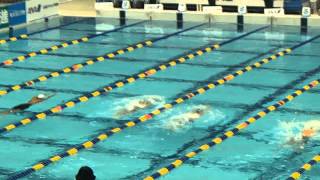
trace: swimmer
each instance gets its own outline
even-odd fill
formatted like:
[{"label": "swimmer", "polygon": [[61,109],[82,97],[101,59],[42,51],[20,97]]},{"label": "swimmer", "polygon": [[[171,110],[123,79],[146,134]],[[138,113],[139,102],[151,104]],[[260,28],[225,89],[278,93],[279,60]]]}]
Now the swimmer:
[{"label": "swimmer", "polygon": [[130,102],[123,108],[119,110],[118,111],[115,116],[117,117],[115,118],[120,118],[122,116],[128,115],[143,109],[147,108],[160,102],[161,102],[161,98],[153,97],[150,98],[137,100],[134,100]]},{"label": "swimmer", "polygon": [[52,95],[48,95],[40,94],[37,96],[31,97],[33,98],[26,103],[21,104],[14,107],[8,110],[1,112],[1,114],[5,115],[13,113],[17,113],[27,109],[33,105],[40,103],[54,96],[54,94]]},{"label": "swimmer", "polygon": [[209,111],[210,107],[208,106],[201,106],[196,108],[190,112],[189,112],[176,116],[170,120],[168,124],[166,124],[165,128],[168,129],[172,130],[176,131],[175,130],[183,128],[185,125],[190,124],[194,122],[198,119],[202,117],[205,113]]},{"label": "swimmer", "polygon": [[287,143],[285,143],[289,145],[293,145],[295,146],[299,149],[304,149],[304,146],[308,143],[311,138],[315,137],[320,130],[320,121],[311,121],[307,123],[306,123],[302,131],[300,137],[297,138],[291,137]]}]

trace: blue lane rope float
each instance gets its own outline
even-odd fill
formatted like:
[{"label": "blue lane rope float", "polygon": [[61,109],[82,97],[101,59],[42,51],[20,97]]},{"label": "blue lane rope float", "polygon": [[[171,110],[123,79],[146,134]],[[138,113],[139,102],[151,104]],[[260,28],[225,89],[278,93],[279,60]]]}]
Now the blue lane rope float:
[{"label": "blue lane rope float", "polygon": [[[210,52],[219,48],[221,48],[219,44],[208,45],[208,46],[201,49],[194,50],[194,53],[190,53],[174,60],[170,60],[169,62],[156,66],[145,71],[140,72],[134,75],[123,80],[119,81],[106,86],[104,88],[100,88],[89,93],[70,100],[65,103],[58,105],[54,107],[29,118],[23,119],[15,123],[8,124],[8,125],[0,129],[0,134],[11,131],[16,128],[21,126],[25,126],[30,123],[34,121],[46,118],[46,116],[56,113],[60,112],[66,108],[70,108],[74,106],[79,103],[85,102],[94,97],[100,96],[100,95],[113,90],[134,82],[139,79],[143,79],[156,73],[160,71],[166,70],[167,68],[172,67],[185,62],[185,61],[194,59],[197,56],[201,56],[207,52]],[[248,35],[258,31],[256,30],[263,30],[260,27],[259,29],[246,33]],[[245,37],[242,35],[233,39],[236,40],[240,37]],[[227,40],[229,43],[234,41]],[[44,76],[43,81],[47,78]],[[177,32],[173,34],[177,34]],[[160,37],[163,38],[165,37]],[[151,43],[146,43],[149,44]],[[129,48],[132,49],[134,48]]]},{"label": "blue lane rope float", "polygon": [[[228,131],[227,131],[221,136],[214,138],[209,142],[200,146],[196,150],[189,152],[188,153],[172,162],[171,164],[160,169],[155,173],[143,179],[146,180],[153,180],[161,177],[171,172],[175,169],[182,166],[185,162],[194,157],[202,152],[209,150],[211,148],[236,135],[241,131],[258,120],[262,118],[271,112],[276,110],[280,107],[291,101],[305,92],[315,87],[319,84],[320,79],[313,81],[307,85],[291,94],[287,96],[283,99],[272,105],[259,112],[254,116],[250,117],[245,122],[241,123],[234,128]],[[299,177],[297,172],[294,177]],[[310,164],[304,166],[310,168]]]},{"label": "blue lane rope float", "polygon": [[31,33],[25,34],[21,34],[17,36],[8,38],[6,39],[0,39],[0,44],[5,44],[11,42],[17,41],[23,39],[28,39],[29,37],[29,36],[40,33],[48,31],[59,28],[73,24],[81,22],[87,20],[85,19],[81,20],[79,20],[69,23],[68,23],[61,25],[49,28],[43,30],[37,31]]},{"label": "blue lane rope float", "polygon": [[62,74],[66,74],[72,72],[77,72],[78,70],[90,65],[92,65],[98,62],[102,62],[106,60],[110,60],[117,56],[117,55],[121,55],[125,53],[134,51],[141,48],[148,46],[152,46],[155,42],[166,39],[179,34],[199,27],[205,25],[205,23],[198,25],[182,30],[160,37],[151,39],[136,43],[137,44],[130,45],[127,47],[110,52],[102,56],[99,56],[93,59],[89,59],[81,63],[74,64],[68,67],[65,67],[60,70],[44,75],[40,75],[40,76],[36,78],[31,80],[27,80],[27,81],[17,85],[14,85],[6,89],[0,89],[0,96],[4,96],[10,93],[11,92],[16,91],[32,86],[37,83],[46,81],[52,78],[55,78],[61,76]]},{"label": "blue lane rope float", "polygon": [[110,33],[115,32],[122,29],[140,24],[141,24],[147,21],[142,21],[128,25],[119,27],[112,30],[110,30],[100,34],[98,34],[87,36],[81,37],[81,38],[63,42],[63,43],[56,45],[54,45],[48,48],[44,48],[38,51],[32,52],[30,52],[27,54],[5,60],[2,62],[0,62],[0,67],[4,66],[8,66],[11,65],[16,62],[20,62],[25,61],[25,60],[35,56],[47,54],[50,52],[54,51],[74,45],[84,42],[86,42],[93,38],[104,35]]},{"label": "blue lane rope float", "polygon": [[291,174],[289,178],[286,179],[289,180],[295,180],[300,179],[303,174],[307,171],[310,171],[312,167],[316,165],[316,164],[320,162],[320,153],[318,154],[311,159],[313,160],[311,160],[303,165],[303,166],[299,167],[301,168]]},{"label": "blue lane rope float", "polygon": [[[188,100],[196,96],[204,93],[209,90],[214,88],[234,79],[234,78],[261,66],[270,62],[277,59],[278,57],[283,56],[291,52],[290,48],[280,52],[276,54],[255,63],[240,70],[239,70],[232,74],[226,75],[225,77],[198,89],[181,97],[178,98],[172,102],[164,105],[164,106],[140,117],[132,121],[130,121],[118,127],[112,128],[100,134],[93,139],[85,142],[79,145],[73,147],[62,153],[55,155],[48,159],[40,162],[22,172],[8,178],[11,180],[14,179],[18,179],[26,176],[32,173],[40,170],[47,166],[64,158],[70,156],[77,154],[81,150],[91,148],[97,143],[105,140],[115,134],[119,133],[125,129],[133,127],[141,123],[146,122],[152,119],[156,116],[167,110],[172,108],[177,105],[183,103]],[[144,78],[149,75],[144,74],[140,74],[140,78]],[[29,123],[33,120],[29,119],[25,119],[25,123]],[[71,101],[70,105],[74,106],[75,102]],[[109,93],[110,87],[104,90]],[[43,118],[47,115],[46,114],[42,114]],[[121,87],[125,83],[121,82]],[[61,107],[56,110],[61,111]],[[15,128],[13,125],[9,128]],[[153,74],[157,71],[153,70]],[[167,66],[162,66],[165,68]]]}]

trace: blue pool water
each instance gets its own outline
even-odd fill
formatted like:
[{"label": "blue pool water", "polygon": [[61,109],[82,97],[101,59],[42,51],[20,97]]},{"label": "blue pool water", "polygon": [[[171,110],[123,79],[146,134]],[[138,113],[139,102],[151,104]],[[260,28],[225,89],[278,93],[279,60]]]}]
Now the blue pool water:
[{"label": "blue pool water", "polygon": [[[55,179],[62,180],[73,179],[80,166],[87,165],[93,168],[98,179],[104,180],[129,179],[142,179],[179,157],[205,143],[253,115],[263,108],[283,98],[295,90],[320,77],[320,38],[297,49],[292,53],[251,72],[238,77],[229,83],[200,95],[157,116],[152,120],[122,132],[88,150],[84,150],[75,156],[68,157],[29,176],[24,179]],[[148,113],[167,102],[220,78],[241,68],[271,55],[276,52],[300,43],[320,33],[319,29],[311,29],[307,35],[300,35],[299,27],[283,27],[279,26],[262,30],[230,43],[213,52],[204,55],[113,91],[106,95],[93,98],[86,103],[81,103],[60,113],[4,134],[0,138],[0,179],[3,179],[67,149],[92,138],[96,135],[112,127],[116,127],[143,114]],[[218,179],[231,180],[255,180],[284,179],[320,151],[320,139],[317,135],[302,149],[298,150],[294,147],[285,145],[288,138],[298,134],[305,124],[312,121],[320,123],[319,98],[319,88],[307,92],[277,111],[271,113],[248,128],[237,136],[190,160],[184,165],[163,178],[170,180]],[[218,24],[214,23],[201,26],[157,42],[153,46],[144,48],[118,56],[112,61],[108,60],[86,67],[78,72],[51,79],[24,90],[13,92],[0,98],[0,108],[4,110],[27,101],[32,97],[40,93],[56,93],[54,97],[21,113],[0,117],[1,127],[50,108],[56,105],[139,72],[181,56],[192,50],[213,42],[219,43],[257,29],[263,26],[246,26],[243,32],[237,32],[236,24]],[[9,67],[0,67],[0,85],[2,89],[37,77],[109,52],[126,47],[130,44],[178,32],[175,22],[154,21],[143,23],[100,36],[83,43],[31,58],[23,62],[18,62]],[[115,19],[89,18],[80,19],[61,17],[46,23],[33,24],[16,32],[17,34],[45,30],[42,32],[31,35],[29,39],[5,44],[0,46],[1,61],[80,37],[104,32],[119,27],[119,21]],[[194,123],[174,131],[166,128],[167,123],[175,117],[190,111],[199,106],[209,107],[210,111]],[[162,100],[157,105],[120,118],[115,118],[115,113],[131,101],[147,97],[157,97]],[[319,179],[320,166],[316,166],[301,179]],[[193,27],[200,23],[185,23],[183,28]],[[59,25],[63,27],[45,31]],[[126,24],[139,22],[131,20]],[[4,33],[1,38],[8,37]]]}]

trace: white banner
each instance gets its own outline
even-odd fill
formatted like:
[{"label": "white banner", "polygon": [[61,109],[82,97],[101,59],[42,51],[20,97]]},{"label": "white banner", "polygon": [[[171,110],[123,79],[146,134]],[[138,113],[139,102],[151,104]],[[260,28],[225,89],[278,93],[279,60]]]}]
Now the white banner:
[{"label": "white banner", "polygon": [[26,5],[27,21],[29,22],[35,20],[59,14],[58,13],[59,0],[28,0],[30,1],[26,1]]},{"label": "white banner", "polygon": [[[264,0],[216,0],[216,5],[225,6],[241,6],[241,5],[249,7],[265,7],[265,4]],[[276,7],[283,7],[284,3],[284,0],[274,0],[273,2],[273,6]]]}]

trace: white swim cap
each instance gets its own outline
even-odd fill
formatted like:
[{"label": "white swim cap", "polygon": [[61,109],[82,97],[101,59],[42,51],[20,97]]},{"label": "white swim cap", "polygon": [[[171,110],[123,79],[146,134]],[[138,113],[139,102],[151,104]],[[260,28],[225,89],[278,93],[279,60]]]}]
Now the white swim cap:
[{"label": "white swim cap", "polygon": [[43,99],[47,97],[43,94],[39,94],[37,97],[41,99]]}]

